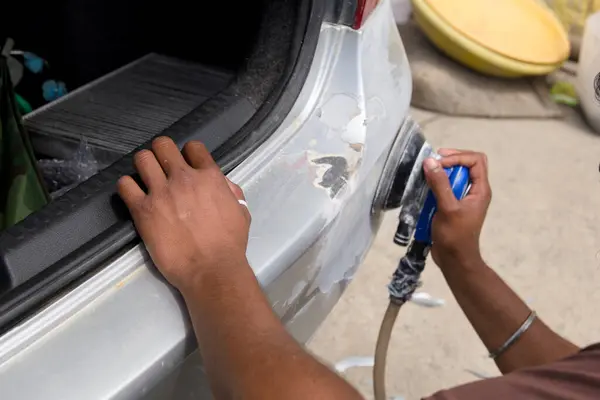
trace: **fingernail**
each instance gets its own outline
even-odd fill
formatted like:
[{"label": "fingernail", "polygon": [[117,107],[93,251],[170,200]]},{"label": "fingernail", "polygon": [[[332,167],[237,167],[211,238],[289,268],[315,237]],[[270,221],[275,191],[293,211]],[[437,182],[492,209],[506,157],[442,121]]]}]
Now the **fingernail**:
[{"label": "fingernail", "polygon": [[434,172],[435,172],[440,169],[440,165],[438,161],[432,158],[428,158],[424,160],[424,167],[427,171]]}]

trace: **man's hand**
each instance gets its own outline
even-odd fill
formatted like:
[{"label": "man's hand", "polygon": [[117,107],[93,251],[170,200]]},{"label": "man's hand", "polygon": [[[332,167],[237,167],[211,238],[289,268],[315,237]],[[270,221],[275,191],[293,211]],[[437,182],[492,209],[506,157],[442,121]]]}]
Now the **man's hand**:
[{"label": "man's hand", "polygon": [[245,257],[251,216],[246,208],[237,202],[244,197],[241,189],[229,181],[222,173],[203,144],[199,142],[188,142],[181,153],[171,138],[159,137],[152,142],[152,150],[143,150],[136,154],[134,160],[135,166],[147,189],[147,193],[128,175],[118,181],[118,191],[130,211],[136,226],[156,266],[169,282],[182,292],[198,283],[205,272],[229,268],[242,268],[248,266]]},{"label": "man's hand", "polygon": [[[441,160],[426,159],[424,165],[427,181],[437,200],[438,208],[432,223],[432,255],[443,274],[458,303],[486,347],[491,352],[495,352],[519,329],[530,314],[531,310],[482,259],[479,246],[479,237],[491,198],[491,189],[488,181],[487,160],[484,154],[469,151],[449,150],[440,150]],[[519,338],[495,360],[501,372],[505,374],[519,369],[547,364],[577,353],[579,348],[553,332],[538,318]],[[460,165],[470,168],[471,189],[465,198],[459,201],[455,197],[450,187],[449,180],[443,169]]]},{"label": "man's hand", "polygon": [[246,207],[238,203],[244,198],[241,189],[225,178],[205,147],[199,142],[186,143],[181,154],[172,139],[161,137],[153,141],[152,151],[144,150],[135,155],[135,166],[147,188],[146,194],[130,176],[123,177],[118,184],[119,193],[129,208],[137,228],[156,266],[172,285],[180,290],[189,312],[214,398],[221,399],[360,399],[360,395],[352,387],[306,352],[287,332],[273,311],[246,259],[246,252],[250,222],[250,215]]},{"label": "man's hand", "polygon": [[[431,158],[424,161],[424,168],[427,181],[437,200],[438,209],[432,223],[432,256],[437,265],[442,269],[477,266],[482,264],[479,243],[480,234],[491,198],[491,189],[488,181],[487,160],[485,154],[467,151],[443,149],[438,152],[443,157],[439,162]],[[466,197],[459,201],[452,192],[448,178],[443,169],[457,165],[461,165],[469,168],[472,185]]]}]

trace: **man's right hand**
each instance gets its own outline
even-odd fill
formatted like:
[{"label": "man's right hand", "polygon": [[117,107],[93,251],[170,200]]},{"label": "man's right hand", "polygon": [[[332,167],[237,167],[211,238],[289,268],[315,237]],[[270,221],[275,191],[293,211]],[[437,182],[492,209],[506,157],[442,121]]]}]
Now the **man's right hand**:
[{"label": "man's right hand", "polygon": [[169,282],[183,293],[193,290],[207,272],[218,272],[227,276],[236,276],[241,268],[249,268],[245,257],[250,223],[250,215],[247,208],[237,201],[245,198],[239,187],[226,179],[206,148],[199,142],[188,142],[181,153],[171,138],[159,137],[152,142],[152,150],[142,150],[134,156],[135,166],[147,189],[147,194],[129,175],[120,179],[117,189],[130,211],[138,231],[157,268]]},{"label": "man's right hand", "polygon": [[[488,179],[487,160],[485,154],[467,151],[443,149],[438,152],[443,158],[438,161],[432,158],[426,159],[424,163],[424,170],[427,181],[436,198],[438,208],[432,223],[432,256],[437,265],[442,269],[475,267],[482,264],[479,242],[480,234],[491,198],[491,190]],[[461,201],[457,200],[451,189],[449,180],[443,168],[448,168],[459,165],[469,168],[470,173],[471,187],[469,193]]]},{"label": "man's right hand", "polygon": [[[484,154],[469,151],[449,150],[440,150],[441,160],[426,159],[424,163],[424,170],[428,183],[436,198],[438,207],[432,223],[432,256],[442,272],[457,302],[490,353],[496,353],[531,315],[531,310],[516,294],[482,259],[479,246],[480,234],[491,198],[491,189],[488,181],[487,160]],[[494,360],[503,374],[526,368],[548,364],[576,354],[579,348],[553,332],[538,317],[520,337]],[[448,178],[443,169],[458,165],[464,166],[470,169],[471,190],[461,201],[456,199],[451,189]],[[449,397],[458,398],[462,392],[448,392]],[[530,368],[529,376],[536,375]]]}]

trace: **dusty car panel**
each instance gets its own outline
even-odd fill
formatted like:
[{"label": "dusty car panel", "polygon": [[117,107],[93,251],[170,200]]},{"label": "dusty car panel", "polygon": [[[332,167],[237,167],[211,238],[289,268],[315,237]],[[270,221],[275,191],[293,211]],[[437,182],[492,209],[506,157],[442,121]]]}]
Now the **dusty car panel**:
[{"label": "dusty car panel", "polygon": [[[326,23],[322,27],[318,45],[307,81],[294,107],[275,134],[228,176],[243,187],[253,216],[248,257],[276,312],[299,342],[306,342],[335,304],[363,259],[379,226],[379,213],[372,210],[373,200],[391,147],[407,118],[412,87],[409,68],[388,1],[383,1],[360,31]],[[59,399],[204,398],[208,393],[190,324],[179,295],[158,276],[142,246],[137,246],[56,301],[0,338],[0,385],[3,399]]]}]

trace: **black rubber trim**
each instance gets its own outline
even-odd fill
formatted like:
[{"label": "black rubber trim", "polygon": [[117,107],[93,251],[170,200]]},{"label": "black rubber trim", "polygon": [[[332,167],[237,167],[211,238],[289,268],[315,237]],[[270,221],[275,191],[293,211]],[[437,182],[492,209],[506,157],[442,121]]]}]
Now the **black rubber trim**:
[{"label": "black rubber trim", "polygon": [[119,251],[134,244],[137,238],[137,234],[130,221],[122,224],[117,224],[101,234],[98,239],[81,247],[75,252],[66,257],[60,265],[54,265],[43,271],[39,275],[23,284],[19,289],[3,300],[0,306],[0,332],[3,332],[9,328],[11,322],[15,322],[32,308],[53,295],[70,283],[82,277],[99,265],[109,259]]},{"label": "black rubber trim", "polygon": [[[34,308],[77,279],[91,272],[126,248],[140,242],[127,212],[115,191],[115,182],[121,175],[132,174],[132,154],[126,156],[46,207],[0,235],[0,262],[24,262],[18,258],[7,260],[5,256],[10,253],[35,255],[35,259],[41,259],[49,267],[36,269],[42,271],[25,279],[21,285],[5,293],[0,290],[0,331],[5,331]],[[206,143],[206,136],[201,133],[206,129],[216,132],[211,124],[193,125],[204,119],[198,113],[210,113],[220,109],[229,116],[223,123],[234,121],[248,121],[233,138],[216,137],[206,145],[224,171],[230,171],[266,140],[277,128],[285,116],[291,109],[303,86],[312,62],[324,16],[323,2],[319,0],[301,3],[302,10],[299,14],[291,52],[294,63],[288,63],[283,77],[256,112],[246,98],[231,99],[236,96],[225,91],[207,102],[213,110],[202,109],[191,113],[163,132],[181,143],[202,136]],[[56,260],[46,257],[45,250],[50,254],[58,254],[53,248],[76,238],[63,228],[76,213],[89,232],[103,232],[87,240],[76,250]],[[15,277],[6,275],[7,268],[0,268],[0,282],[11,282]],[[44,243],[46,234],[51,234],[60,239]],[[247,117],[231,118],[231,110]],[[108,215],[112,217],[94,219],[94,215]],[[150,141],[139,148],[149,148]],[[46,227],[42,233],[39,229],[40,225]],[[56,235],[57,231],[66,235]],[[85,238],[76,237],[80,241]]]}]

